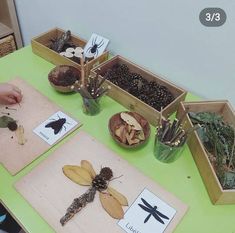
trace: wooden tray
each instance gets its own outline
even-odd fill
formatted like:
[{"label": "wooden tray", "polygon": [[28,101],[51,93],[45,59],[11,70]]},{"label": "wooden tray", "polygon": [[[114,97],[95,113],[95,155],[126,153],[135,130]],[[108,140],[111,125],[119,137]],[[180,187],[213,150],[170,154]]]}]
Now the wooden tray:
[{"label": "wooden tray", "polygon": [[[158,76],[129,61],[126,59],[118,55],[98,66],[91,71],[97,74],[97,69],[100,69],[100,73],[104,73],[110,69],[116,64],[126,64],[129,68],[130,72],[134,72],[140,74],[144,78],[149,81],[156,81],[158,84],[166,86],[176,98],[176,99],[163,109],[162,114],[165,117],[171,114],[177,110],[179,103],[185,99],[187,92],[181,88]],[[128,109],[136,112],[144,116],[152,125],[156,126],[160,115],[160,112],[124,90],[106,79],[105,84],[111,86],[111,90],[108,92],[108,96],[109,96],[124,106]],[[101,75],[100,78],[104,78]]]},{"label": "wooden tray", "polygon": [[[208,193],[213,204],[235,204],[235,190],[223,190],[223,189],[212,166],[207,154],[201,141],[198,136],[197,132],[193,132],[188,141],[188,145],[198,168],[205,185]],[[223,116],[224,120],[231,124],[235,127],[235,118],[234,111],[231,106],[227,100],[219,100],[217,101],[208,101],[186,102],[181,102],[177,115],[179,117],[185,112],[186,108],[193,112],[198,112],[205,111],[214,112],[219,114]],[[188,115],[186,117],[186,122],[185,127],[186,129],[193,126],[193,125]]]},{"label": "wooden tray", "polygon": [[[65,32],[65,31],[59,28],[55,28],[53,29],[48,31],[36,37],[31,40],[32,47],[32,51],[43,58],[56,65],[71,65],[80,70],[81,70],[81,65],[73,61],[72,60],[62,56],[58,53],[54,51],[49,48],[52,39],[56,38],[60,35]],[[93,59],[85,64],[84,67],[85,70],[88,74],[91,69],[100,64],[108,59],[108,51],[105,51],[103,54],[94,59]],[[72,43],[78,46],[83,48],[86,44],[88,42],[84,40],[77,36],[73,35],[71,37]]]},{"label": "wooden tray", "polygon": [[[113,171],[114,177],[123,176],[110,182],[110,185],[126,196],[130,206],[145,187],[178,211],[177,212],[165,231],[167,233],[172,232],[175,228],[186,212],[187,206],[154,182],[146,177],[118,156],[96,140],[84,132],[80,132],[59,148],[36,168],[16,183],[15,187],[23,196],[54,229],[58,233],[72,233],[76,232],[87,233],[94,233],[98,231],[109,233],[120,233],[124,231],[117,225],[117,220],[113,219],[103,210],[97,193],[94,202],[88,204],[82,211],[77,213],[63,228],[59,221],[74,198],[79,196],[85,192],[88,188],[87,186],[81,186],[71,181],[63,174],[62,169],[63,165],[79,165],[81,160],[85,159],[91,162],[97,172],[104,166],[110,167]],[[127,207],[123,210],[126,211]]]},{"label": "wooden tray", "polygon": [[[33,129],[43,122],[56,112],[61,109],[44,96],[31,86],[21,79],[17,78],[10,82],[18,87],[22,90],[23,96],[22,102],[18,106],[18,104],[11,106],[11,107],[16,109],[16,111],[10,111],[5,109],[5,106],[0,106],[0,112],[9,112],[13,118],[18,120],[18,124],[22,124],[24,128],[27,141],[25,145],[19,145],[16,138],[15,133],[10,131],[6,128],[0,128],[0,137],[1,135],[0,146],[1,150],[0,155],[0,161],[9,172],[14,175],[42,154],[52,147],[44,141],[33,132]],[[66,136],[80,126],[80,123],[65,135]]]}]

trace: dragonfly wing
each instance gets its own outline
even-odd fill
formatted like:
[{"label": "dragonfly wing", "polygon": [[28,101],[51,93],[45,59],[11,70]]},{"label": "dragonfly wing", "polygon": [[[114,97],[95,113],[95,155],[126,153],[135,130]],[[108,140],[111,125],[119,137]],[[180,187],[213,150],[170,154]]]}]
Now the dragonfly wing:
[{"label": "dragonfly wing", "polygon": [[104,193],[100,192],[99,195],[100,200],[103,208],[110,216],[116,219],[122,219],[124,216],[124,212],[121,205],[114,197],[107,193]]},{"label": "dragonfly wing", "polygon": [[163,224],[165,224],[163,220],[159,217],[157,213],[153,212],[155,213],[152,213],[153,217],[158,221]]},{"label": "dragonfly wing", "polygon": [[158,211],[155,212],[161,217],[165,219],[169,219],[170,218]]},{"label": "dragonfly wing", "polygon": [[149,219],[151,216],[151,214],[149,214],[144,221],[145,224]]},{"label": "dragonfly wing", "polygon": [[151,209],[141,204],[138,204],[142,209],[150,213],[151,211]]},{"label": "dragonfly wing", "polygon": [[119,203],[123,206],[128,206],[128,201],[126,197],[115,189],[109,186],[107,189],[108,193],[112,195],[115,199],[117,199]]},{"label": "dragonfly wing", "polygon": [[148,207],[152,209],[153,208],[145,199],[141,198],[142,202]]}]

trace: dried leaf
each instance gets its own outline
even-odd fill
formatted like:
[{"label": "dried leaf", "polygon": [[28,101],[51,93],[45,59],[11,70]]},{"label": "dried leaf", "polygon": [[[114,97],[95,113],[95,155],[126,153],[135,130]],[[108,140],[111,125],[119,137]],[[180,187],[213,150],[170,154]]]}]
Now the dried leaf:
[{"label": "dried leaf", "polygon": [[110,216],[116,219],[122,219],[124,216],[124,212],[121,205],[114,197],[107,193],[103,193],[101,192],[100,191],[99,196],[102,206]]},{"label": "dried leaf", "polygon": [[141,126],[135,118],[128,114],[124,112],[123,111],[120,115],[121,119],[124,121],[128,124],[133,126],[133,129],[138,130],[142,130],[142,127]]},{"label": "dried leaf", "polygon": [[115,135],[119,137],[121,142],[124,143],[126,143],[127,137],[126,139],[127,130],[125,125],[121,125],[118,129],[115,130]]},{"label": "dried leaf", "polygon": [[126,134],[127,141],[129,145],[131,145],[136,144],[140,142],[140,139],[134,137],[133,139],[133,135],[134,136],[136,131],[134,130],[132,130],[130,134]]},{"label": "dried leaf", "polygon": [[145,141],[145,135],[143,130],[140,130],[137,135],[137,137],[138,139],[143,141],[144,139]]},{"label": "dried leaf", "polygon": [[133,127],[132,126],[128,124],[127,126],[127,130],[129,134],[130,133]]},{"label": "dried leaf", "polygon": [[67,165],[66,164],[63,168],[63,173],[70,179],[74,182],[81,185],[87,186],[91,185],[92,181],[92,179],[90,173],[85,169],[79,166]]},{"label": "dried leaf", "polygon": [[119,137],[120,139],[122,136],[123,130],[125,127],[126,126],[122,125],[115,130],[115,135]]},{"label": "dried leaf", "polygon": [[7,116],[1,116],[0,119],[0,128],[7,128],[7,127],[9,123],[10,122],[14,122],[16,121],[12,118]]},{"label": "dried leaf", "polygon": [[107,191],[116,199],[117,199],[119,203],[123,206],[128,206],[128,201],[126,197],[122,194],[113,188],[109,187],[108,187]]},{"label": "dried leaf", "polygon": [[95,169],[94,171],[92,164],[88,161],[86,160],[82,160],[81,163],[81,167],[87,170],[90,174],[93,179],[96,175]]},{"label": "dried leaf", "polygon": [[24,129],[22,125],[19,125],[16,131],[14,132],[16,132],[16,136],[18,140],[18,144],[23,145],[25,144],[27,140],[25,138],[24,133]]}]

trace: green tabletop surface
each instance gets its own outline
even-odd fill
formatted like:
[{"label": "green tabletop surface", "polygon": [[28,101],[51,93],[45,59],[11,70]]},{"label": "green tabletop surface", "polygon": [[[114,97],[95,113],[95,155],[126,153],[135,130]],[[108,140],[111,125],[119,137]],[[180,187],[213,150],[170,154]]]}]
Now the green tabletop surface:
[{"label": "green tabletop surface", "polygon": [[[81,106],[82,100],[78,94],[61,94],[52,89],[48,82],[47,75],[54,65],[34,54],[31,49],[31,45],[26,47],[0,59],[0,82],[6,82],[15,77],[20,77],[36,88],[43,94],[73,116],[79,119],[83,124],[83,126],[26,167],[15,176],[10,175],[4,167],[0,164],[0,199],[7,207],[24,228],[30,233],[50,233],[55,232],[47,223],[14,188],[14,183],[29,172],[36,166],[44,160],[58,147],[68,140],[73,135],[82,130],[90,134],[117,154],[139,170],[146,176],[150,178],[159,184],[189,206],[188,211],[176,229],[175,233],[235,233],[235,224],[234,220],[235,214],[235,205],[213,205],[210,200],[203,182],[192,156],[187,146],[182,155],[178,160],[171,164],[165,164],[156,160],[153,154],[153,146],[155,130],[152,126],[151,131],[150,139],[146,145],[140,149],[130,150],[124,149],[120,147],[112,140],[107,127],[109,118],[115,113],[125,110],[125,108],[107,96],[103,98],[102,107],[102,111],[96,116],[88,116],[83,114]],[[188,93],[186,100],[190,101],[200,99]]]}]

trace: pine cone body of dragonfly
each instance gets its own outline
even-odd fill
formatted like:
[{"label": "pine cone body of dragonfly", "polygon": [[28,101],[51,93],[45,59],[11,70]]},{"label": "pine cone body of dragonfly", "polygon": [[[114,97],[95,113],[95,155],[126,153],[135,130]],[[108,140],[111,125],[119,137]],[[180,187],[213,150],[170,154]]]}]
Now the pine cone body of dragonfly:
[{"label": "pine cone body of dragonfly", "polygon": [[105,190],[106,188],[107,190],[108,185],[108,181],[113,177],[113,173],[111,169],[109,167],[105,167],[101,169],[100,174],[96,175],[92,182],[92,186],[96,188],[96,190],[101,191]]}]

